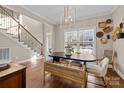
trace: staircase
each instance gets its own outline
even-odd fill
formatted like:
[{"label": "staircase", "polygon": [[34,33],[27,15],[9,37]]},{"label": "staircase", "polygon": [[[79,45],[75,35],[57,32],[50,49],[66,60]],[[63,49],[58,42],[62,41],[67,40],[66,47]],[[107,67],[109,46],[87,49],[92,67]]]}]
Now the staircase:
[{"label": "staircase", "polygon": [[35,37],[30,33],[31,32],[27,30],[24,26],[19,23],[21,22],[17,20],[19,19],[13,16],[13,11],[6,8],[2,6],[0,6],[0,30],[1,30],[0,32],[4,34],[5,35],[6,35],[18,43],[19,43],[24,46],[26,47],[38,55],[41,55],[43,52],[43,44]]}]

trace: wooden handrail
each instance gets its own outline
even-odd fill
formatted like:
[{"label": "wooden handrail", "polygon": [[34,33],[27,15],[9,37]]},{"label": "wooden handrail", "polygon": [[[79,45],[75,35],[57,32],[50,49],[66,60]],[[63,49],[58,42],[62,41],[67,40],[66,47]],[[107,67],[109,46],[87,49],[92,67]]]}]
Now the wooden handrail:
[{"label": "wooden handrail", "polygon": [[17,22],[19,26],[20,26],[32,37],[42,46],[43,44],[35,37],[21,24],[19,23],[21,22],[19,22],[12,16],[5,10],[3,6],[0,5],[0,6],[8,15],[9,16],[16,22]]}]

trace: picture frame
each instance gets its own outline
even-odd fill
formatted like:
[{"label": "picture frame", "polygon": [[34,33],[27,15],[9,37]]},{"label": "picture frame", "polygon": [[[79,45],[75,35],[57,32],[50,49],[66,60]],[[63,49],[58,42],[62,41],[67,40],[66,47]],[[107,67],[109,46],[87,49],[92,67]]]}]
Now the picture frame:
[{"label": "picture frame", "polygon": [[106,22],[99,22],[98,25],[99,28],[105,28],[107,26]]}]

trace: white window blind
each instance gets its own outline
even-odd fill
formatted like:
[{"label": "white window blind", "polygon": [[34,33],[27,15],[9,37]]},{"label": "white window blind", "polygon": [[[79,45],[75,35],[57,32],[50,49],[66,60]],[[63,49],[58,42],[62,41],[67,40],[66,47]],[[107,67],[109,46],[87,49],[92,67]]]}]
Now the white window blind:
[{"label": "white window blind", "polygon": [[10,62],[10,48],[0,47],[0,64],[7,63],[8,63],[9,60]]}]

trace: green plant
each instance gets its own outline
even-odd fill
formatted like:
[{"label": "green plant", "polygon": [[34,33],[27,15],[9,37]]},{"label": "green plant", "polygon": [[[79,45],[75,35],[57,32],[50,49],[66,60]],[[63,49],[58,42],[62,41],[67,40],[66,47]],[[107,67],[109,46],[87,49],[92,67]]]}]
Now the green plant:
[{"label": "green plant", "polygon": [[69,51],[74,52],[74,49],[71,44],[67,44],[65,47],[66,50],[71,50]]}]

